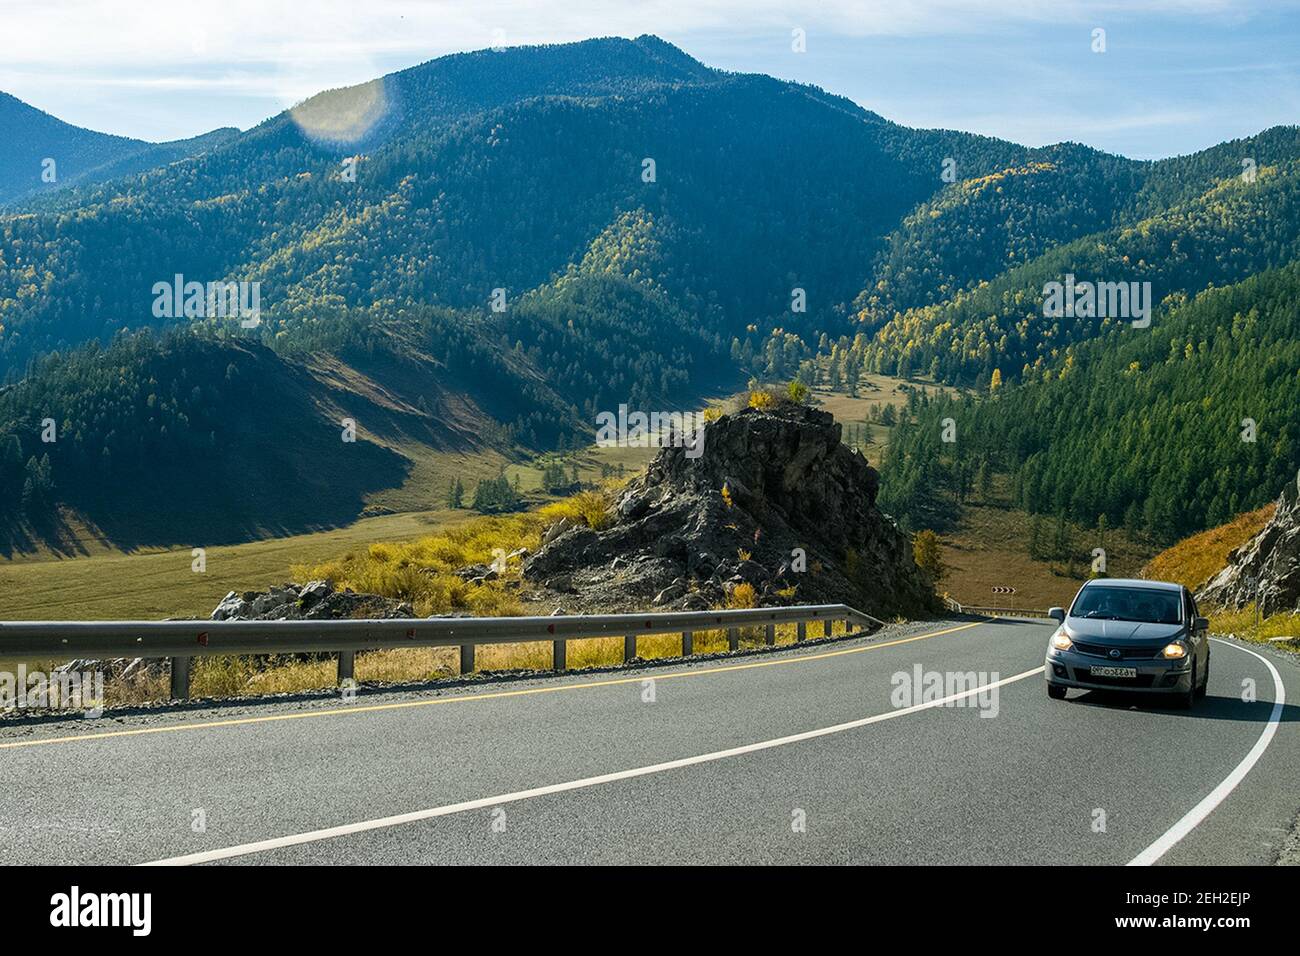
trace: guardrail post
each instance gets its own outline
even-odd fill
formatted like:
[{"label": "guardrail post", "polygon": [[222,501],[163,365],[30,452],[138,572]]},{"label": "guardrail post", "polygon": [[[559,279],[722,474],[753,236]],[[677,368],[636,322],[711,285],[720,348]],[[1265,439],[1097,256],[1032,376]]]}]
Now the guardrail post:
[{"label": "guardrail post", "polygon": [[337,679],[340,684],[346,680],[354,679],[355,651],[347,650],[339,651],[337,674]]},{"label": "guardrail post", "polygon": [[770,623],[766,625],[765,634],[765,643],[770,646],[775,644],[775,625]]},{"label": "guardrail post", "polygon": [[190,673],[191,657],[172,657],[170,661],[170,699],[175,700],[188,700],[190,696]]},{"label": "guardrail post", "polygon": [[802,642],[806,639],[807,633],[807,625],[805,621],[799,621],[797,624],[796,642]]},{"label": "guardrail post", "polygon": [[475,645],[471,644],[460,645],[460,674],[465,675],[473,672],[475,665]]},{"label": "guardrail post", "polygon": [[624,640],[624,649],[623,656],[624,662],[633,660],[637,654],[637,639],[635,635],[625,635]]},{"label": "guardrail post", "polygon": [[728,642],[729,650],[734,651],[738,649],[739,645],[739,629],[734,627],[728,629]]},{"label": "guardrail post", "polygon": [[566,669],[567,665],[567,640],[558,640],[552,642],[553,656],[553,670],[561,671]]},{"label": "guardrail post", "polygon": [[823,635],[826,637],[831,637],[833,632],[833,620],[828,619],[823,622]]},{"label": "guardrail post", "polygon": [[682,632],[682,656],[689,656],[693,654],[693,632],[688,630]]}]

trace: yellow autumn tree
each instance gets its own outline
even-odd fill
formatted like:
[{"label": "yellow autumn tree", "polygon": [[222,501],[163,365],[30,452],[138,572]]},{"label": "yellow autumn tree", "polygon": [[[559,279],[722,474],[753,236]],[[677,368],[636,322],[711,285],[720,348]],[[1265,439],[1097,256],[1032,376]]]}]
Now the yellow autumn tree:
[{"label": "yellow autumn tree", "polygon": [[935,532],[927,529],[916,533],[913,540],[914,559],[917,566],[929,575],[932,581],[937,581],[941,579],[946,571],[941,559],[939,538]]}]

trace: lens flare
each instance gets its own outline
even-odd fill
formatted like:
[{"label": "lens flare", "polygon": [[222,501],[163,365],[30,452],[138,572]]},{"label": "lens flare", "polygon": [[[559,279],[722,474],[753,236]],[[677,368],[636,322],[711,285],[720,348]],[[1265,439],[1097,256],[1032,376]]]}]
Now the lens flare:
[{"label": "lens flare", "polygon": [[324,143],[346,145],[355,144],[371,133],[388,113],[390,104],[385,81],[381,78],[354,86],[323,92],[293,107],[290,111],[291,118],[307,136]]}]

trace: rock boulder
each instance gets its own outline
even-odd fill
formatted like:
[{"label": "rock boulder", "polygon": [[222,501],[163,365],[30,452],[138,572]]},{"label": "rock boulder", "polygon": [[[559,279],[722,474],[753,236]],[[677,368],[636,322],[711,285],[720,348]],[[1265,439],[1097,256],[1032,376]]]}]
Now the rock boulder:
[{"label": "rock boulder", "polygon": [[702,600],[716,607],[738,583],[752,586],[762,604],[847,603],[876,616],[932,608],[933,590],[914,563],[909,538],[875,506],[880,477],[864,458],[841,443],[841,429],[829,413],[792,404],[768,411],[749,409],[719,418],[706,427],[703,453],[692,459],[683,448],[664,448],[641,476],[629,483],[612,507],[608,528],[569,527],[554,535],[523,566],[525,578],[537,584],[582,595],[585,603],[615,608],[696,606]]},{"label": "rock boulder", "polygon": [[1296,480],[1288,484],[1278,500],[1275,514],[1259,534],[1229,554],[1227,566],[1197,593],[1198,602],[1218,607],[1237,609],[1259,600],[1261,614],[1268,615],[1285,611],[1300,611],[1300,475]]}]

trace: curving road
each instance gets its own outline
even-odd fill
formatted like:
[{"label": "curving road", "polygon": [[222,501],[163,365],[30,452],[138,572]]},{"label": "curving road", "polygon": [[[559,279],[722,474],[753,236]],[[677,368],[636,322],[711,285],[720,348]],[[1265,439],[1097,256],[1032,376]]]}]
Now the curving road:
[{"label": "curving road", "polygon": [[[813,644],[763,655],[443,690],[366,696],[351,704],[331,699],[0,728],[0,859],[7,863],[613,863],[1126,864],[1131,862],[1256,864],[1273,862],[1300,808],[1300,666],[1284,655],[1224,641],[1214,643],[1209,697],[1189,713],[1114,695],[1072,692],[1067,702],[1048,701],[1041,672],[1049,626],[1039,622],[1001,620],[907,625],[868,640]],[[902,693],[918,673],[925,680],[974,674],[975,683],[950,685],[933,698]],[[1258,700],[1241,700],[1251,682]]]}]

